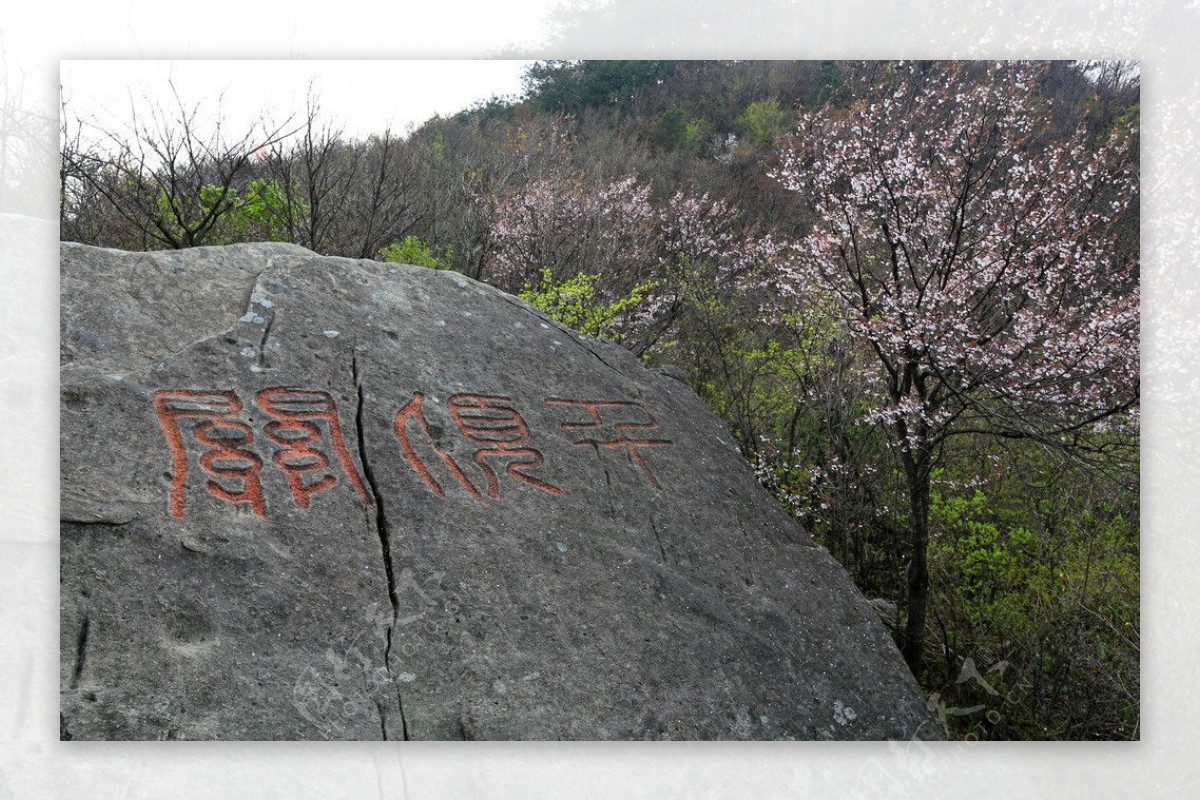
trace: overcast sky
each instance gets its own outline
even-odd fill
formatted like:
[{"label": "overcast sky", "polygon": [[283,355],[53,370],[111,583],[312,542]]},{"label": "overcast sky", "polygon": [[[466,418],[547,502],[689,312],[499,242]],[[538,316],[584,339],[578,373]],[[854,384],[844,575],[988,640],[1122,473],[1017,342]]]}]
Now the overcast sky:
[{"label": "overcast sky", "polygon": [[173,108],[172,85],[188,108],[199,103],[202,114],[216,115],[218,107],[231,135],[243,134],[261,114],[278,121],[303,113],[310,84],[319,98],[323,119],[344,127],[346,134],[357,139],[388,128],[401,133],[436,114],[449,115],[491,96],[520,94],[523,70],[532,62],[508,60],[289,61],[88,60],[62,61],[60,67],[62,94],[69,117],[90,120],[109,130],[128,122],[132,105],[143,111],[151,104]]}]

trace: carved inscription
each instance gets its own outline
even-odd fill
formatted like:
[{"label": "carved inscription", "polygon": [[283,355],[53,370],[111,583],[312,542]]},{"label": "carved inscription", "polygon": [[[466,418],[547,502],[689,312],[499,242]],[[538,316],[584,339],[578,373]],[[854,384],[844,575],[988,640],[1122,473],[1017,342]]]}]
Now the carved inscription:
[{"label": "carved inscription", "polygon": [[[172,466],[169,512],[173,517],[183,518],[190,463],[194,458],[206,477],[204,488],[209,495],[229,504],[245,504],[258,517],[267,515],[261,474],[267,454],[286,482],[295,504],[308,510],[313,498],[347,480],[365,507],[374,504],[347,448],[334,399],[328,392],[278,386],[260,390],[253,401],[267,418],[260,431],[268,443],[262,451],[255,446],[255,431],[239,397],[234,391],[175,389],[158,390],[153,397],[154,409],[170,449]],[[446,488],[431,468],[440,461],[468,495],[481,502],[501,497],[501,475],[557,497],[564,491],[536,473],[546,461],[544,453],[530,444],[530,427],[510,396],[463,392],[447,398],[448,416],[459,436],[473,447],[470,461],[460,461],[441,445],[446,429],[428,420],[424,406],[426,395],[418,391],[394,416],[394,432],[405,460],[434,494],[446,498]],[[549,397],[543,400],[551,407],[570,410],[571,418],[560,422],[562,430],[575,435],[572,446],[623,450],[656,489],[662,485],[644,456],[644,449],[672,444],[671,440],[651,435],[662,427],[653,414],[642,402],[621,400],[586,400]]]},{"label": "carved inscription", "polygon": [[[485,477],[487,495],[494,499],[499,497],[500,483],[493,462],[501,462],[510,477],[553,495],[562,495],[562,490],[530,473],[545,462],[542,452],[526,444],[529,437],[529,428],[523,417],[514,407],[510,397],[458,392],[447,399],[451,417],[461,436],[479,446],[472,458]],[[406,459],[430,489],[441,498],[446,492],[415,451],[407,425],[414,420],[429,437],[430,425],[423,411],[424,393],[416,392],[409,403],[396,414],[395,433]],[[482,493],[452,456],[437,446],[430,435],[430,446],[467,492],[482,501]]]},{"label": "carved inscription", "polygon": [[[334,487],[340,479],[325,470],[331,463],[320,446],[324,439],[320,423],[327,428],[330,444],[344,473],[349,479],[364,505],[370,506],[372,501],[345,446],[333,397],[327,392],[273,387],[257,394],[257,403],[262,410],[276,419],[266,425],[264,432],[268,439],[281,447],[271,458],[285,473],[294,498],[301,508],[308,508],[311,496]],[[306,482],[306,475],[316,480]]]},{"label": "carved inscription", "polygon": [[507,462],[505,468],[509,476],[554,495],[562,495],[560,489],[532,475],[528,472],[544,463],[544,455],[536,449],[525,445],[529,435],[529,429],[523,417],[513,407],[509,397],[460,393],[451,396],[448,400],[451,415],[460,432],[470,441],[485,446],[476,451],[474,459],[487,476],[489,497],[497,498],[499,494],[498,479],[489,462],[493,460]]},{"label": "carved inscription", "polygon": [[655,488],[662,486],[639,450],[643,448],[671,445],[670,440],[630,435],[659,429],[660,425],[654,416],[644,404],[634,401],[604,400],[584,400],[545,398],[547,404],[563,407],[575,407],[586,415],[586,419],[579,419],[563,422],[561,427],[568,432],[583,432],[581,437],[572,442],[576,446],[592,446],[598,448],[620,448],[625,450],[633,463],[640,467]]},{"label": "carved inscription", "polygon": [[460,483],[473,497],[482,500],[481,495],[452,456],[440,449],[430,436],[430,427],[423,411],[424,394],[416,391],[411,400],[396,415],[394,421],[394,430],[404,455],[410,465],[421,477],[427,486],[440,497],[445,497],[445,490],[432,474],[416,452],[410,439],[407,427],[410,420],[415,420],[430,440],[430,445]]},{"label": "carved inscription", "polygon": [[184,511],[184,496],[188,471],[188,460],[182,426],[183,421],[196,421],[189,428],[197,441],[206,447],[200,457],[200,466],[211,478],[206,481],[205,488],[212,496],[230,503],[248,503],[255,515],[262,516],[266,513],[259,475],[263,464],[261,458],[249,448],[253,443],[253,430],[244,422],[234,419],[242,412],[242,404],[233,392],[213,392],[182,390],[162,390],[154,393],[154,409],[165,433],[172,456],[172,489],[169,504],[170,514],[182,518]]},{"label": "carved inscription", "polygon": [[[246,503],[258,517],[267,514],[260,475],[264,461],[255,448],[253,427],[239,418],[244,406],[233,391],[159,390],[154,395],[154,409],[164,431],[172,457],[172,487],[168,510],[174,517],[183,517],[188,470],[187,432],[204,448],[199,458],[200,468],[211,477],[204,486],[211,496],[230,503]],[[365,506],[373,503],[346,448],[333,398],[326,392],[274,387],[259,392],[254,399],[261,410],[272,418],[262,432],[276,447],[270,457],[286,477],[292,496],[301,509],[308,509],[312,496],[336,486],[340,480],[332,469],[327,446]]]}]

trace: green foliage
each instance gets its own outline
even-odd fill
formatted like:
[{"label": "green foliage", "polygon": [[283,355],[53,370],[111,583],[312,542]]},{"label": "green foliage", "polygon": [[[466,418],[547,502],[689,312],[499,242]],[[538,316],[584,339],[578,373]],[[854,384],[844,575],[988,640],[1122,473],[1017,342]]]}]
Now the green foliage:
[{"label": "green foliage", "polygon": [[457,112],[453,117],[454,122],[461,124],[486,124],[497,121],[508,121],[512,119],[515,101],[511,96],[498,96],[494,95],[484,100],[480,100],[467,109]]},{"label": "green foliage", "polygon": [[1050,578],[1045,564],[1038,561],[1037,537],[1030,529],[1022,525],[1019,516],[1002,514],[995,508],[990,509],[985,494],[977,488],[972,494],[945,496],[935,490],[931,494],[931,523],[943,538],[948,539],[958,571],[957,589],[970,602],[967,610],[975,624],[991,623],[1010,626],[1026,623],[1019,605],[1008,603],[1014,593],[1019,597],[1029,588],[1044,587]]},{"label": "green foliage", "polygon": [[[250,181],[243,196],[235,202],[234,219],[235,236],[249,236],[252,232],[256,238],[272,241],[287,241],[289,232],[287,227],[288,201],[279,182],[259,178]],[[306,213],[307,205],[298,203],[298,210],[301,214]]]},{"label": "green foliage", "polygon": [[693,153],[697,152],[702,144],[712,134],[712,126],[706,118],[696,118],[688,121],[684,127],[682,139],[680,144],[681,148]]},{"label": "green foliage", "polygon": [[837,62],[827,60],[821,62],[819,76],[813,83],[810,90],[803,100],[807,106],[816,106],[828,102],[838,102],[846,100],[849,94],[843,78],[841,70]]},{"label": "green foliage", "polygon": [[776,137],[786,132],[794,122],[794,115],[788,110],[782,107],[776,97],[751,102],[737,121],[737,128],[744,136],[762,146],[769,146],[773,144]]},{"label": "green foliage", "polygon": [[631,60],[611,61],[573,61],[552,60],[537,62],[529,67],[523,79],[528,103],[538,111],[569,114],[577,117],[589,109],[611,112],[620,117],[629,113],[640,89],[654,84],[666,66],[664,62]]},{"label": "green foliage", "polygon": [[398,242],[393,242],[380,250],[379,255],[379,260],[384,262],[406,264],[440,270],[451,269],[452,259],[452,254],[447,251],[439,256],[417,236],[410,235]]},{"label": "green foliage", "polygon": [[682,151],[686,153],[697,153],[712,130],[711,124],[704,118],[689,119],[685,111],[676,105],[661,113],[654,123],[652,138],[655,146],[664,151]]},{"label": "green foliage", "polygon": [[1112,130],[1116,141],[1120,142],[1131,136],[1136,135],[1140,128],[1140,104],[1136,103],[1125,108],[1113,123]]},{"label": "green foliage", "polygon": [[527,283],[518,296],[554,319],[581,333],[601,339],[616,340],[616,328],[622,318],[642,303],[653,284],[645,283],[636,285],[629,294],[611,301],[602,298],[597,289],[598,274],[581,274],[556,282],[550,269],[543,269],[536,287]]},{"label": "green foliage", "polygon": [[931,499],[932,536],[930,566],[943,658],[941,670],[934,666],[924,680],[942,703],[947,730],[959,737],[998,739],[1125,739],[1136,737],[1139,716],[1138,559],[1137,528],[1128,522],[1137,513],[1136,487],[1116,484],[1081,492],[1088,485],[1077,472],[1048,463],[1044,454],[1017,450],[1006,460],[981,490],[934,492]]},{"label": "green foliage", "polygon": [[760,322],[754,299],[738,288],[719,280],[712,265],[684,258],[672,267],[670,281],[679,305],[678,335],[669,349],[661,346],[651,354],[654,361],[674,363],[685,370],[692,385],[715,413],[726,421],[745,456],[757,462],[764,449],[777,456],[777,478],[787,471],[798,430],[816,424],[822,410],[810,408],[797,409],[797,399],[804,391],[800,384],[816,367],[822,357],[815,341],[827,342],[838,336],[828,320],[819,320],[816,314],[786,316],[790,327],[773,328]]},{"label": "green foliage", "polygon": [[662,150],[674,150],[683,139],[686,123],[686,116],[684,111],[678,107],[673,106],[661,114],[655,123],[652,139],[655,145]]},{"label": "green foliage", "polygon": [[[277,181],[258,178],[250,181],[241,193],[236,188],[210,184],[202,185],[194,198],[183,194],[172,197],[162,188],[156,197],[156,209],[159,220],[173,237],[186,242],[185,231],[197,232],[204,231],[204,242],[219,245],[249,241],[289,241],[288,203],[284,190]],[[307,206],[297,203],[297,210],[302,213]]]}]

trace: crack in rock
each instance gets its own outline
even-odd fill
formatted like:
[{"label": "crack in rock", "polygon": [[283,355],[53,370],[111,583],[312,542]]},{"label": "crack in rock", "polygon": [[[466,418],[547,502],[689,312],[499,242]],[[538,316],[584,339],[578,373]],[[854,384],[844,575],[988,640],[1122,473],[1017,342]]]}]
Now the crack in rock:
[{"label": "crack in rock", "polygon": [[650,525],[659,549],[663,564],[667,566],[668,562],[667,555],[653,516],[649,518]]},{"label": "crack in rock", "polygon": [[70,689],[77,689],[82,675],[86,660],[86,653],[90,630],[90,615],[87,605],[83,605],[83,618],[76,642],[76,658],[71,680],[69,685]]},{"label": "crack in rock", "polygon": [[[374,500],[374,510],[366,510],[367,520],[371,521],[372,517],[381,548],[387,582],[392,615],[386,634],[384,658],[386,671],[396,691],[401,720],[403,739],[408,741],[409,735],[404,709],[402,693],[392,671],[391,656],[395,626],[399,613],[400,604],[392,559],[384,501],[368,457],[363,422],[364,398],[363,384],[357,361],[357,344],[351,349],[351,373],[356,392],[356,408],[355,423],[357,442],[365,480]],[[381,706],[381,727],[386,725]]]}]

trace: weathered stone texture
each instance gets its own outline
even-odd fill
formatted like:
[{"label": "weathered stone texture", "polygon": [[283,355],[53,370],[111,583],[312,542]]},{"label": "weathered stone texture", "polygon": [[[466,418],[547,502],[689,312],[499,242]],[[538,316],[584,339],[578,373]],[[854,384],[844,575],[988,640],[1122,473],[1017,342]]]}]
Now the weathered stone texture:
[{"label": "weathered stone texture", "polygon": [[135,255],[65,243],[62,247],[62,736],[77,739],[522,739],[901,738],[938,736],[917,687],[879,621],[842,569],[778,508],[756,482],[723,427],[688,387],[668,375],[646,371],[625,351],[574,334],[518,300],[458,274],[320,256],[294,246],[262,244]]}]

